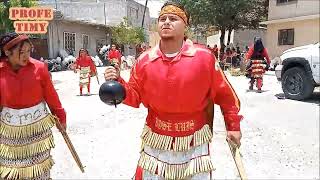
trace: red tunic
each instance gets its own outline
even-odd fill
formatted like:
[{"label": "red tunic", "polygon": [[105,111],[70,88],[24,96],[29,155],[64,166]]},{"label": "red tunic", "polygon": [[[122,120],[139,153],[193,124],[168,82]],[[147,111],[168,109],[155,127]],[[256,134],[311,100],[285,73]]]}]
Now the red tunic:
[{"label": "red tunic", "polygon": [[109,61],[110,61],[115,58],[116,59],[118,59],[119,63],[120,66],[121,64],[121,53],[117,50],[113,50],[111,49],[108,54],[108,57]]},{"label": "red tunic", "polygon": [[90,67],[91,74],[95,74],[96,72],[96,68],[90,56],[86,56],[82,57],[78,57],[76,60],[75,64],[75,68],[80,69],[78,68],[85,67]]},{"label": "red tunic", "polygon": [[34,59],[30,58],[29,63],[23,67],[16,73],[12,70],[11,66],[7,60],[8,59],[0,59],[0,107],[6,107],[15,109],[19,109],[31,107],[36,105],[43,101],[46,101],[52,113],[58,117],[61,123],[66,124],[66,114],[62,106],[57,93],[50,78],[50,76],[46,65],[43,63]]},{"label": "red tunic", "polygon": [[[137,63],[132,69],[129,82],[125,82],[121,77],[118,81],[125,86],[126,92],[126,98],[123,103],[133,107],[138,107],[142,102],[148,109],[147,125],[152,128],[154,132],[172,136],[184,136],[189,135],[198,130],[207,122],[205,110],[210,100],[219,105],[223,113],[227,130],[232,131],[240,131],[240,120],[243,118],[238,113],[240,109],[240,102],[230,84],[216,62],[215,58],[210,51],[206,47],[195,45],[189,40],[186,40],[179,54],[172,60],[169,60],[161,51],[158,46],[142,54],[138,59]],[[180,131],[179,123],[172,128],[170,122],[178,122],[186,120],[191,120],[183,125],[195,127],[190,131]],[[166,122],[159,121],[157,118],[166,120]],[[168,132],[161,132],[161,128]],[[189,130],[183,126],[184,130]]]},{"label": "red tunic", "polygon": [[[268,64],[270,64],[270,59],[267,52],[266,48],[264,48],[261,54],[263,58],[264,57],[265,57]],[[249,48],[249,50],[246,55],[246,59],[250,59],[254,52],[254,50],[253,46]]]},{"label": "red tunic", "polygon": [[[252,57],[254,53],[254,48],[255,47],[251,46],[248,51],[246,57],[249,61],[250,59],[252,64],[251,66],[251,70],[249,70],[251,77],[258,78],[262,78],[262,77],[265,72],[266,64],[265,66],[264,61],[258,58],[256,59],[253,57]],[[270,64],[270,59],[267,52],[266,48],[264,48],[261,54],[260,53],[261,57],[266,59],[267,64]]]}]

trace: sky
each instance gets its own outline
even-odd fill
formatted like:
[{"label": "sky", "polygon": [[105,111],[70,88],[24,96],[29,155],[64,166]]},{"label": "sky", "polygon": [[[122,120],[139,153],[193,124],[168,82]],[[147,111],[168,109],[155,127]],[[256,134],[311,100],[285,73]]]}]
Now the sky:
[{"label": "sky", "polygon": [[[148,3],[148,5],[147,5],[149,9],[150,15],[152,17],[157,18],[160,10],[162,6],[166,1],[167,0],[149,0]],[[137,2],[141,4],[145,5],[145,0],[134,0]]]}]

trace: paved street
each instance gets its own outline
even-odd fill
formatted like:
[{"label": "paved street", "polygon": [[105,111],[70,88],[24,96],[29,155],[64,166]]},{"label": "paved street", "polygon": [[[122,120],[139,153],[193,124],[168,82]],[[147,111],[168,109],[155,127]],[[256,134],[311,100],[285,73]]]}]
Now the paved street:
[{"label": "paved street", "polygon": [[[243,135],[241,151],[244,163],[249,179],[276,179],[319,179],[319,105],[320,93],[315,93],[313,99],[306,102],[278,99],[275,95],[281,95],[281,85],[276,79],[273,72],[268,72],[265,76],[263,93],[247,92],[248,78],[227,76],[237,92],[242,104],[241,112],[245,117],[241,124]],[[121,104],[116,108],[106,105],[100,101],[98,94],[99,86],[94,78],[92,82],[92,96],[79,96],[78,76],[71,71],[53,73],[53,80],[67,114],[68,133],[83,163],[86,167],[84,175],[78,169],[60,134],[55,130],[56,148],[52,151],[56,163],[52,172],[52,179],[130,179],[134,174],[139,155],[139,150],[141,141],[139,137],[142,130],[147,112],[145,108],[135,109]],[[214,174],[214,179],[233,179],[238,178],[236,168],[225,140],[225,129],[222,117],[218,105],[215,109],[214,136],[211,149],[216,170]],[[100,76],[100,82],[103,82],[102,72],[105,68],[99,68]],[[123,71],[122,76],[128,79],[129,71]]]}]

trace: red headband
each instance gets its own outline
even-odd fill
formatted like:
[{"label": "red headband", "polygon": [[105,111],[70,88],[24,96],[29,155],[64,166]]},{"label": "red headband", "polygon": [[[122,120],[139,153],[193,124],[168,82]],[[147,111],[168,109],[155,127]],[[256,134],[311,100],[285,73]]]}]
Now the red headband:
[{"label": "red headband", "polygon": [[27,38],[28,40],[28,36],[24,34],[20,35],[8,42],[3,48],[4,51],[6,51],[13,47],[14,46],[22,41],[26,40]]},{"label": "red headband", "polygon": [[185,23],[186,24],[188,25],[188,18],[185,11],[184,11],[180,8],[174,5],[168,5],[164,7],[161,10],[159,17],[163,15],[164,14],[173,14],[179,16]]}]

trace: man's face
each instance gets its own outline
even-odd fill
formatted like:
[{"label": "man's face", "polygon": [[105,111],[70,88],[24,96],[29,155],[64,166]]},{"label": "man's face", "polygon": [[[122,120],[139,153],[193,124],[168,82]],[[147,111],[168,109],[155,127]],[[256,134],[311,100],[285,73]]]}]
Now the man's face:
[{"label": "man's face", "polygon": [[161,38],[164,39],[169,39],[177,37],[184,37],[184,33],[186,25],[183,20],[179,16],[172,14],[164,14],[158,18],[158,32]]},{"label": "man's face", "polygon": [[8,52],[8,57],[12,64],[20,66],[26,66],[28,64],[30,56],[31,51],[31,47],[32,48],[30,44],[26,42],[24,42],[21,47],[19,52],[19,48],[18,47],[13,49],[12,51]]},{"label": "man's face", "polygon": [[86,54],[85,50],[80,50],[80,56],[85,56]]}]

